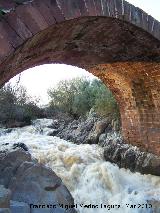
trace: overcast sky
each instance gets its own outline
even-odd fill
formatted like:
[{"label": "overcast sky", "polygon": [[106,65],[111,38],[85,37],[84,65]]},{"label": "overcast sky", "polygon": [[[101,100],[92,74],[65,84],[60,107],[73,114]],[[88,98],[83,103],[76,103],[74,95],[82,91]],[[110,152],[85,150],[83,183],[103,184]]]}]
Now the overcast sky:
[{"label": "overcast sky", "polygon": [[154,17],[155,18],[160,21],[160,0],[126,0],[130,3],[140,8],[146,12],[150,15]]},{"label": "overcast sky", "polygon": [[[64,65],[56,65],[52,64],[54,65],[44,65],[27,70],[22,73],[20,83],[26,87],[28,91],[32,96],[36,96],[41,98],[41,103],[45,105],[48,101],[47,94],[47,89],[56,85],[59,81],[64,79],[68,79],[79,76],[89,76],[91,77],[92,75],[84,70],[75,67]],[[155,18],[160,21],[160,0],[128,0],[130,3],[142,9],[146,12],[151,15]],[[15,82],[17,78],[18,77],[14,77],[11,81],[11,82]]]},{"label": "overcast sky", "polygon": [[[75,77],[82,77],[84,76],[90,79],[95,77],[90,73],[83,69],[77,67],[69,66],[71,65],[55,64],[47,64],[45,65],[37,66],[37,67],[29,69],[21,73],[20,82],[20,84],[25,86],[27,89],[28,93],[32,96],[40,97],[40,104],[47,104],[48,102],[47,90],[56,86],[56,85],[60,80],[71,79]],[[13,84],[14,84],[18,81],[19,77],[20,76],[15,76],[14,78],[9,81]]]}]

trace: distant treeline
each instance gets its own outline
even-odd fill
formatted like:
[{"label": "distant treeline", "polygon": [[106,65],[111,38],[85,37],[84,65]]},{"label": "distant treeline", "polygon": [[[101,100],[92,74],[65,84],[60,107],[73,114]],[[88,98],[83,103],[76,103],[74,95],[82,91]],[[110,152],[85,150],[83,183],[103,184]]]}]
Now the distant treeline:
[{"label": "distant treeline", "polygon": [[38,107],[37,105],[38,101],[33,99],[33,98],[28,95],[26,90],[25,87],[16,85],[17,86],[12,86],[8,82],[4,87],[0,89],[0,123],[8,127],[24,126],[25,125],[30,124],[32,119],[40,117],[43,115],[43,110]]},{"label": "distant treeline", "polygon": [[113,119],[118,119],[120,122],[120,118],[119,109],[117,103],[109,89],[99,80],[95,79],[91,81],[85,78],[76,78],[71,80],[66,80],[60,81],[57,87],[49,89],[48,92],[50,99],[48,106],[41,108],[38,105],[38,100],[31,97],[27,94],[26,88],[20,85],[12,86],[8,82],[4,87],[0,89],[0,123],[7,126],[16,126],[16,122],[17,124],[22,126],[28,124],[30,124],[32,119],[40,118],[45,117],[53,117],[59,113],[65,113],[70,116],[76,119],[87,116],[91,109],[98,115],[104,117],[109,117]]}]

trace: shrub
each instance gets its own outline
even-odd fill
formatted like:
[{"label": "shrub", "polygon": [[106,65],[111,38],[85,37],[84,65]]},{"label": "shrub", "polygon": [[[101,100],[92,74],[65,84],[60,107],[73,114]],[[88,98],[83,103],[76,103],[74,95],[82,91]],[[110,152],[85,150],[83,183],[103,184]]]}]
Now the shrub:
[{"label": "shrub", "polygon": [[74,78],[76,79],[61,81],[56,88],[49,89],[48,94],[51,100],[49,106],[51,112],[51,108],[54,112],[57,110],[65,112],[68,113],[73,116],[79,117],[80,116],[84,116],[93,108],[96,113],[101,116],[106,117],[110,116],[111,118],[120,120],[120,117],[118,105],[115,99],[109,89],[99,80],[95,79],[91,81],[90,81],[85,78]]},{"label": "shrub", "polygon": [[37,106],[37,101],[33,100],[30,96],[28,96],[26,89],[22,86],[16,86],[14,87],[9,84],[9,83],[4,86],[4,87],[0,89],[0,122],[3,124],[8,124],[11,122],[23,122],[27,124],[29,124],[32,118],[33,119],[39,117],[41,117],[43,113],[41,109]]}]

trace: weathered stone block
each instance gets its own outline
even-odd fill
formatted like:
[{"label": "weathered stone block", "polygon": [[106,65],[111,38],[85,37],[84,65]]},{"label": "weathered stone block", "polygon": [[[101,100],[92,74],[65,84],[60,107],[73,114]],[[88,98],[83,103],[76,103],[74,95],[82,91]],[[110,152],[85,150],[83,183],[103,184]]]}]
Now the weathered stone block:
[{"label": "weathered stone block", "polygon": [[103,15],[103,7],[101,6],[103,6],[102,2],[98,0],[94,0],[95,7],[96,11],[96,14],[99,16]]},{"label": "weathered stone block", "polygon": [[140,9],[136,7],[133,7],[132,5],[131,10],[131,22],[136,25],[140,27],[141,27],[142,23],[142,17],[143,11]]},{"label": "weathered stone block", "polygon": [[108,1],[107,0],[103,0],[101,1],[102,7],[102,15],[105,16],[109,17],[110,16],[109,11]]},{"label": "weathered stone block", "polygon": [[[160,60],[159,44],[160,34],[160,23],[141,10],[122,0],[51,0],[35,0],[32,2],[25,2],[25,4],[17,5],[16,9],[8,14],[3,15],[4,20],[0,24],[0,56],[1,64],[0,69],[1,85],[15,75],[26,69],[39,64],[48,63],[64,63],[84,67],[102,79],[111,89],[119,102],[122,120],[122,127],[125,139],[130,143],[149,149],[149,143],[155,142],[155,147],[159,147],[160,129],[159,119],[160,121],[160,97],[159,93],[160,89],[159,83],[160,81],[159,66]],[[152,152],[159,154],[159,149],[151,147]],[[0,2],[9,6],[10,0]],[[87,16],[97,16],[95,18]],[[151,128],[156,130],[151,132]],[[10,172],[9,168],[5,171]],[[103,18],[99,16],[107,16]],[[86,16],[82,18],[79,17]]]},{"label": "weathered stone block", "polygon": [[8,37],[3,36],[4,32],[3,30],[1,33],[0,31],[0,61],[3,61],[6,56],[7,58],[7,55],[12,54],[10,53],[14,51],[14,49],[10,43],[9,42],[7,38]]},{"label": "weathered stone block", "polygon": [[23,21],[19,18],[15,12],[11,12],[11,13],[5,16],[5,19],[9,24],[21,38],[24,41],[32,36],[32,33],[31,32],[27,27]]},{"label": "weathered stone block", "polygon": [[0,23],[0,30],[1,36],[5,37],[11,45],[15,48],[22,44],[23,42],[23,41],[12,28],[13,27],[10,27],[8,23],[3,19]]},{"label": "weathered stone block", "polygon": [[52,14],[55,18],[57,23],[64,21],[65,19],[64,13],[62,12],[63,10],[63,8],[61,4],[60,5],[60,0],[55,1],[45,0],[45,5],[46,3],[47,7],[49,7],[52,13]]},{"label": "weathered stone block", "polygon": [[0,3],[0,8],[2,8],[2,9],[7,11],[15,8],[16,5],[14,1],[12,0],[1,0]]},{"label": "weathered stone block", "polygon": [[49,26],[54,24],[56,23],[56,19],[55,18],[52,10],[51,7],[48,6],[45,0],[45,2],[43,1],[35,0],[31,3],[32,5],[32,6],[36,8],[42,15]]},{"label": "weathered stone block", "polygon": [[154,22],[153,30],[153,34],[156,38],[160,38],[160,24],[156,19]]},{"label": "weathered stone block", "polygon": [[16,13],[17,15],[23,22],[32,33],[33,35],[42,30],[48,27],[48,25],[44,18],[37,9],[30,4],[26,4],[28,5],[22,5],[18,7],[17,6]]},{"label": "weathered stone block", "polygon": [[125,2],[124,5],[124,20],[129,21],[131,21],[131,11],[130,13],[132,5],[127,2]]},{"label": "weathered stone block", "polygon": [[97,15],[95,6],[94,1],[95,0],[85,0],[86,5],[88,13],[89,13],[89,16],[96,16]]},{"label": "weathered stone block", "polygon": [[81,13],[79,8],[79,4],[78,2],[80,1],[69,0],[67,1],[59,0],[60,4],[64,14],[66,20],[79,17],[81,16]]},{"label": "weathered stone block", "polygon": [[122,0],[114,0],[115,5],[115,9],[116,13],[115,11],[116,14],[115,14],[117,18],[122,18],[123,8],[122,4]]},{"label": "weathered stone block", "polygon": [[148,16],[148,32],[152,33],[153,32],[154,22],[154,18],[149,15]]},{"label": "weathered stone block", "polygon": [[108,16],[112,17],[116,17],[116,10],[115,5],[113,0],[107,0],[109,9],[109,13],[110,15]]}]

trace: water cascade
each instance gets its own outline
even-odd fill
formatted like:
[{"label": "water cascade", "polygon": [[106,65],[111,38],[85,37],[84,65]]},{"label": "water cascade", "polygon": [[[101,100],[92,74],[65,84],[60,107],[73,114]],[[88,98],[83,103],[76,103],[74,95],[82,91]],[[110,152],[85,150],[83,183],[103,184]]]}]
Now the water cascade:
[{"label": "water cascade", "polygon": [[0,130],[0,141],[1,149],[8,147],[14,143],[23,143],[27,145],[31,154],[40,162],[53,169],[57,175],[61,177],[63,181],[70,191],[74,198],[77,211],[80,213],[102,213],[106,212],[119,213],[152,213],[153,209],[151,208],[150,201],[160,201],[160,177],[149,175],[142,175],[139,173],[132,173],[128,170],[124,169],[120,169],[115,165],[105,161],[103,157],[103,148],[96,145],[83,144],[77,145],[71,142],[68,142],[57,137],[47,136],[53,130],[48,127],[52,125],[52,120],[46,119],[34,120],[33,125],[21,128],[14,128],[9,134],[3,129]]}]

